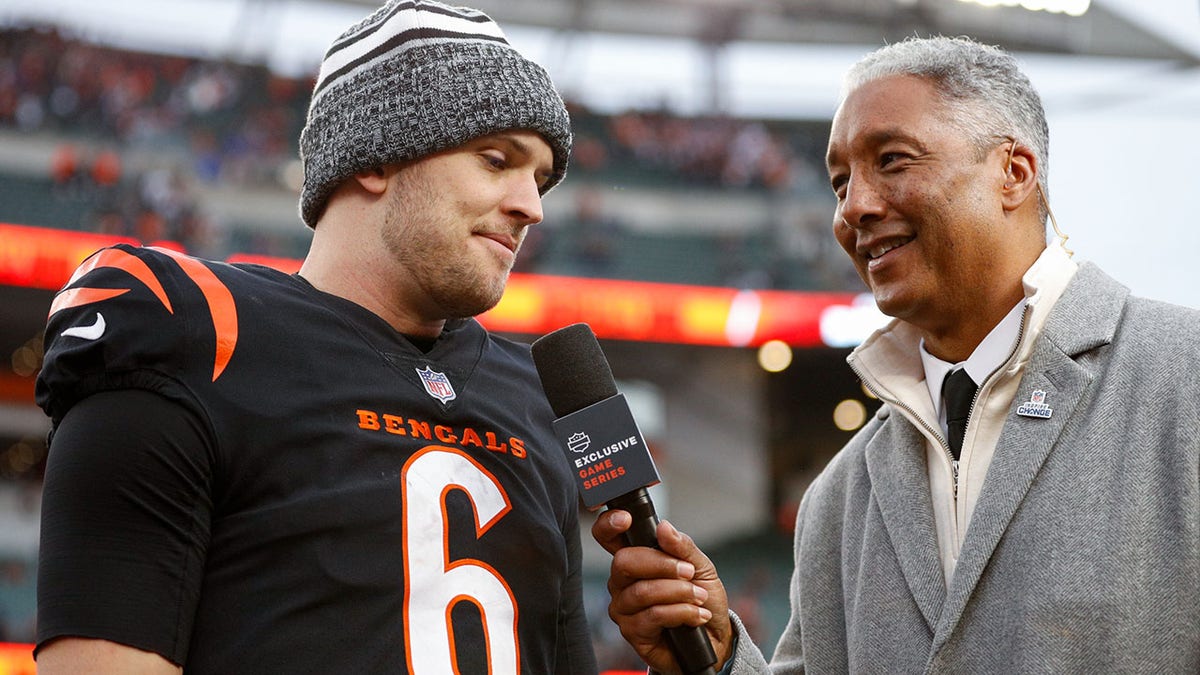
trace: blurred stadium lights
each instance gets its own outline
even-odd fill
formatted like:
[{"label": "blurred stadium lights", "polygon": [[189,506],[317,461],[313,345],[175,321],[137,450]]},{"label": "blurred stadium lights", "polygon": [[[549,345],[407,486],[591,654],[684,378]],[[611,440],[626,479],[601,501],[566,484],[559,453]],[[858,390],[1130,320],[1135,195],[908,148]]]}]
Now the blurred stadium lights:
[{"label": "blurred stadium lights", "polygon": [[864,341],[869,335],[889,322],[890,318],[879,310],[872,295],[868,293],[863,293],[856,296],[850,305],[831,306],[822,311],[819,321],[821,338],[824,344],[831,347],[854,347]]},{"label": "blurred stadium lights", "polygon": [[1003,6],[1008,7],[1019,7],[1033,11],[1045,11],[1053,13],[1064,13],[1070,16],[1081,16],[1087,12],[1090,7],[1090,0],[958,0],[961,2],[989,7]]},{"label": "blurred stadium lights", "polygon": [[854,399],[844,399],[834,407],[833,418],[835,426],[842,431],[855,431],[863,425],[867,418],[867,409],[863,403]]},{"label": "blurred stadium lights", "polygon": [[760,367],[767,372],[777,373],[787,369],[791,365],[793,358],[793,352],[790,345],[781,340],[771,340],[760,346],[757,356]]}]

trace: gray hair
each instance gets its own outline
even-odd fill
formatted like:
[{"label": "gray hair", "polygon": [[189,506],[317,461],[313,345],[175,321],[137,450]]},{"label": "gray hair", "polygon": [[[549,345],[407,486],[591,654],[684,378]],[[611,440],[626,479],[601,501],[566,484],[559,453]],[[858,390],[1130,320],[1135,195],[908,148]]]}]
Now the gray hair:
[{"label": "gray hair", "polygon": [[[1014,57],[996,47],[982,44],[965,37],[914,38],[876,49],[851,67],[843,80],[842,99],[863,84],[892,75],[910,75],[923,78],[931,82],[953,115],[950,121],[971,137],[982,153],[999,141],[1009,137],[1032,149],[1038,164],[1038,182],[1047,200],[1049,131],[1040,97]],[[1040,217],[1045,221],[1045,209],[1039,204]]]}]

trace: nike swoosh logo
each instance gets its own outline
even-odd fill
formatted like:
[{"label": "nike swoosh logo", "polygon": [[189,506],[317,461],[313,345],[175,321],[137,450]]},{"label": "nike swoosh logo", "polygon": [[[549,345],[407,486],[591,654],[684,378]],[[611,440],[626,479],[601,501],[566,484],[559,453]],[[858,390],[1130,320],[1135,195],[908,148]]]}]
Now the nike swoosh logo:
[{"label": "nike swoosh logo", "polygon": [[106,329],[106,323],[102,314],[97,313],[95,322],[91,325],[68,328],[61,333],[62,336],[70,336],[82,338],[88,340],[96,340],[103,336]]}]

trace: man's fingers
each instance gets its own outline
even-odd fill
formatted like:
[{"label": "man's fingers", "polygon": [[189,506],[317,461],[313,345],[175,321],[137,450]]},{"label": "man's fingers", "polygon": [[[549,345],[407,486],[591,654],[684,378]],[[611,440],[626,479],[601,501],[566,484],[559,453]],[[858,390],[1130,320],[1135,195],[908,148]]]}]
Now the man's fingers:
[{"label": "man's fingers", "polygon": [[609,605],[609,617],[620,627],[623,635],[630,641],[637,641],[647,645],[656,643],[662,639],[662,629],[678,626],[702,626],[712,618],[711,612],[706,608],[693,604],[658,604],[649,606],[635,613],[623,613],[616,602]]},{"label": "man's fingers", "polygon": [[637,546],[623,548],[613,553],[612,573],[621,577],[623,581],[622,586],[636,579],[656,579],[660,578],[691,579],[695,574],[695,566],[689,561],[680,559],[660,550]]},{"label": "man's fingers", "polygon": [[669,522],[665,520],[659,523],[657,534],[659,546],[663,552],[672,555],[693,565],[696,571],[696,579],[717,579],[715,568],[708,557],[696,546],[693,539],[688,535],[679,531]]},{"label": "man's fingers", "polygon": [[621,535],[628,530],[632,523],[632,518],[625,510],[611,509],[600,513],[592,526],[592,535],[596,542],[612,555],[624,546]]},{"label": "man's fingers", "polygon": [[683,579],[642,579],[625,585],[609,584],[611,599],[610,607],[617,613],[631,615],[656,606],[665,605],[687,605],[702,606],[708,598],[709,590]]},{"label": "man's fingers", "polygon": [[593,527],[593,537],[613,555],[608,587],[610,595],[609,616],[619,626],[623,636],[652,668],[666,672],[678,668],[667,646],[662,629],[680,626],[704,626],[722,662],[730,657],[733,636],[728,614],[728,602],[723,585],[712,562],[695,544],[691,537],[677,530],[667,521],[659,523],[656,533],[659,548],[624,545],[620,537],[630,526],[632,518],[624,511],[611,511],[600,515]]}]

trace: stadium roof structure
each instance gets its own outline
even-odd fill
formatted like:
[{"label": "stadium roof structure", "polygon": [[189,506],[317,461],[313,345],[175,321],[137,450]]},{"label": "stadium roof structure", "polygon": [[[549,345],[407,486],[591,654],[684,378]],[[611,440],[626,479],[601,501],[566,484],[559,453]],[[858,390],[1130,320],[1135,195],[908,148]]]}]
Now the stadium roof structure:
[{"label": "stadium roof structure", "polygon": [[[737,41],[801,44],[854,44],[875,45],[898,41],[910,35],[968,35],[1012,50],[1070,55],[1177,60],[1190,65],[1200,64],[1200,48],[1147,19],[1155,5],[1187,5],[1186,0],[1097,0],[1073,3],[1088,8],[1080,17],[1054,11],[1031,11],[1022,6],[1051,6],[1050,1],[965,0],[476,0],[468,3],[487,12],[503,24],[517,24],[575,31],[686,38],[718,46]],[[340,0],[353,5],[376,6],[374,0]]]}]

